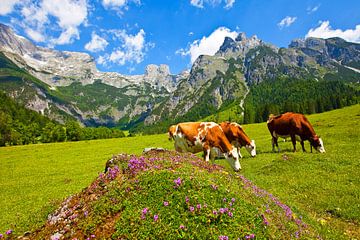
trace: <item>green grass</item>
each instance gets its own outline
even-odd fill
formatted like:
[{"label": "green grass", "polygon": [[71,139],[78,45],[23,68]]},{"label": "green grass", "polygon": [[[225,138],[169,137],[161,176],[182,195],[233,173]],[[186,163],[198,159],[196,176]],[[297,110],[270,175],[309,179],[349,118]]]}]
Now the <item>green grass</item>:
[{"label": "green grass", "polygon": [[[337,239],[360,238],[360,176],[359,172],[360,162],[360,105],[353,106],[320,114],[315,114],[308,117],[316,132],[323,138],[326,154],[309,153],[309,144],[305,146],[308,152],[302,154],[299,142],[297,152],[292,154],[292,144],[288,142],[280,142],[281,153],[271,153],[271,138],[265,123],[247,125],[243,126],[246,132],[251,138],[256,140],[258,156],[252,159],[246,151],[242,149],[242,174],[247,178],[252,180],[257,186],[267,190],[304,217],[304,221],[311,225],[324,237],[330,239]],[[104,164],[113,154],[124,153],[140,154],[145,147],[162,147],[172,149],[172,143],[168,141],[165,134],[147,136],[80,142],[34,145],[0,148],[0,231],[2,233],[10,227],[20,234],[39,226],[44,222],[48,213],[55,209],[63,198],[84,188],[104,169]],[[217,163],[229,168],[223,160],[217,160]]]},{"label": "green grass", "polygon": [[60,201],[67,196],[79,191],[88,185],[99,173],[104,171],[105,162],[115,154],[123,152],[140,154],[145,147],[159,146],[159,145],[170,148],[171,144],[168,140],[165,134],[152,136],[127,138],[60,143],[40,144],[0,148],[0,233],[10,228],[23,232],[42,224],[48,213],[52,211]]}]

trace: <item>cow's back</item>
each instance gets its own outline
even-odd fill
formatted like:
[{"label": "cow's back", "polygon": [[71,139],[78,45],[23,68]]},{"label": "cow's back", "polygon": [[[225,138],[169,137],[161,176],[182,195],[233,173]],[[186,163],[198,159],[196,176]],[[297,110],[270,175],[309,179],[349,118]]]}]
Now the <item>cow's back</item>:
[{"label": "cow's back", "polygon": [[301,135],[307,135],[311,134],[311,136],[314,132],[314,131],[310,123],[304,115],[298,113],[288,112],[278,116],[270,118],[267,124],[270,132],[271,134],[275,131],[277,135],[286,136],[290,134]]}]

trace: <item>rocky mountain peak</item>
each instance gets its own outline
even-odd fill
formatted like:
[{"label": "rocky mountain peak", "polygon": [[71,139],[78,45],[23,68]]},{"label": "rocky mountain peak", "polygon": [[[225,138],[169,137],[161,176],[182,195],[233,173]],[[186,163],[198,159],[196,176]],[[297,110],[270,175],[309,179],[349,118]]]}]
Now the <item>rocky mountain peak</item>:
[{"label": "rocky mountain peak", "polygon": [[218,55],[222,57],[228,58],[235,57],[235,58],[239,57],[244,58],[247,52],[251,49],[263,44],[262,40],[258,39],[256,35],[253,36],[249,38],[246,37],[245,33],[242,32],[241,31],[235,39],[235,40],[229,37],[226,37],[217,54]]},{"label": "rocky mountain peak", "polygon": [[156,77],[161,76],[165,77],[170,75],[170,70],[168,65],[162,64],[161,64],[158,66],[154,64],[151,64],[147,66],[145,70],[145,76],[148,77]]},{"label": "rocky mountain peak", "polygon": [[22,55],[37,51],[37,47],[28,40],[18,35],[8,26],[0,23],[0,50],[18,54]]},{"label": "rocky mountain peak", "polygon": [[289,45],[289,48],[301,48],[305,47],[305,40],[303,39],[294,39],[294,41],[293,39]]}]

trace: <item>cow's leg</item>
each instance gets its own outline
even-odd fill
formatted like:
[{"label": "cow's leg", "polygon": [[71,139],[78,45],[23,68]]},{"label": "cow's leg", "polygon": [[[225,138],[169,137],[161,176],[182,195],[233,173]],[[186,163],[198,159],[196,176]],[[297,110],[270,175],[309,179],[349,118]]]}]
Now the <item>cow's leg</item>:
[{"label": "cow's leg", "polygon": [[237,151],[238,151],[239,158],[243,158],[242,157],[240,150],[240,147],[237,147]]},{"label": "cow's leg", "polygon": [[312,154],[312,144],[310,142],[310,148]]},{"label": "cow's leg", "polygon": [[303,152],[306,152],[304,145],[304,141],[302,140],[301,139],[300,143],[302,147]]},{"label": "cow's leg", "polygon": [[291,135],[291,139],[293,146],[294,150],[293,148],[293,152],[296,152],[296,136],[295,135]]},{"label": "cow's leg", "polygon": [[278,141],[276,140],[278,140],[275,136],[274,138],[273,136],[272,141],[273,152],[275,152],[275,144],[278,149],[278,152],[280,152],[280,149],[278,145]]},{"label": "cow's leg", "polygon": [[203,147],[204,154],[204,158],[206,162],[209,162],[211,150],[209,146],[205,145]]}]

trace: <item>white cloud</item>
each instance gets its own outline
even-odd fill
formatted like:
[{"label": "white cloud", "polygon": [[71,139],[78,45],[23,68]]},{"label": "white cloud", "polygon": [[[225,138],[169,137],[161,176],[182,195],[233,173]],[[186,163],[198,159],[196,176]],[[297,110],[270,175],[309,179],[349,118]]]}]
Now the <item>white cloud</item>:
[{"label": "white cloud", "polygon": [[332,28],[329,21],[324,21],[319,23],[321,24],[316,28],[315,29],[311,28],[306,35],[306,39],[308,37],[327,38],[338,37],[345,39],[347,41],[353,42],[360,43],[360,24],[356,25],[355,29],[349,29],[345,30],[337,29],[332,29]]},{"label": "white cloud", "polygon": [[319,5],[312,7],[308,7],[307,9],[307,13],[310,14],[314,13],[315,12],[320,8],[320,3]]},{"label": "white cloud", "polygon": [[72,26],[70,26],[65,29],[64,29],[58,38],[51,39],[50,42],[51,44],[56,45],[62,45],[72,43],[74,39],[80,39],[79,32],[77,28]]},{"label": "white cloud", "polygon": [[107,54],[99,58],[97,62],[103,65],[105,65],[110,62],[115,64],[124,65],[127,63],[131,63],[131,64],[135,63],[137,64],[143,61],[146,53],[148,49],[154,47],[154,44],[150,43],[146,43],[145,38],[146,33],[142,28],[137,34],[133,35],[129,34],[124,30],[111,30],[110,33],[114,35],[115,40],[120,41],[120,46],[114,49],[110,55]]},{"label": "white cloud", "polygon": [[225,7],[223,8],[228,9],[232,8],[234,3],[235,3],[235,0],[225,0],[226,5],[225,6]]},{"label": "white cloud", "polygon": [[237,32],[233,31],[231,31],[227,28],[223,27],[219,27],[207,37],[205,36],[201,39],[200,40],[196,40],[190,44],[190,46],[186,49],[180,49],[176,51],[176,54],[179,54],[183,56],[190,55],[191,61],[192,64],[200,55],[214,55],[219,49],[222,44],[223,44],[225,37],[230,37],[234,39],[235,39],[238,34]]},{"label": "white cloud", "polygon": [[103,38],[98,35],[94,32],[92,34],[92,38],[90,42],[89,42],[85,45],[85,49],[92,52],[96,52],[103,51],[106,47],[108,44],[108,42]]},{"label": "white cloud", "polygon": [[46,38],[41,32],[34,30],[30,28],[26,28],[25,31],[26,33],[29,37],[37,42],[43,42],[47,39]]},{"label": "white cloud", "polygon": [[121,14],[121,9],[123,9],[127,10],[130,2],[134,2],[136,4],[141,4],[141,1],[139,0],[102,0],[102,5],[107,9],[112,9],[119,10]]},{"label": "white cloud", "polygon": [[212,6],[213,7],[220,5],[223,1],[225,4],[224,8],[227,9],[233,8],[232,7],[235,2],[235,0],[190,0],[190,4],[194,6],[195,7],[200,8],[204,8],[204,5],[207,4]]},{"label": "white cloud", "polygon": [[20,2],[20,0],[1,0],[0,9],[0,15],[6,15],[12,12],[14,8],[14,6]]},{"label": "white cloud", "polygon": [[285,27],[289,27],[291,25],[296,21],[297,17],[293,17],[287,16],[278,23],[278,27],[281,29]]},{"label": "white cloud", "polygon": [[[30,38],[37,42],[46,42],[50,45],[65,44],[71,43],[75,39],[79,39],[79,26],[86,23],[88,12],[87,0],[47,0],[35,1],[25,0],[19,1],[1,0],[0,12],[4,6],[8,6],[8,2],[11,2],[12,9],[15,4],[18,4],[20,11],[17,18],[18,19],[18,23],[25,31]],[[7,3],[3,5],[3,1]]]}]

